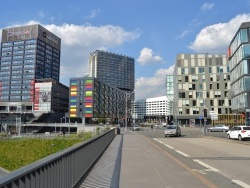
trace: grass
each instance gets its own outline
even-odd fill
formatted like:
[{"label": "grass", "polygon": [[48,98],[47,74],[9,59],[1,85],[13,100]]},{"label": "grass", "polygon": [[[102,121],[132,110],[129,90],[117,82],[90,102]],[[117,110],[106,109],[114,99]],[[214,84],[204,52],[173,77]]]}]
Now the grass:
[{"label": "grass", "polygon": [[71,135],[70,137],[64,136],[66,137],[56,137],[52,139],[32,138],[21,138],[4,140],[0,141],[0,166],[8,171],[12,171],[24,166],[32,163],[47,156],[62,150],[71,146],[78,143],[91,138],[93,133],[89,132],[85,132],[75,135]]}]

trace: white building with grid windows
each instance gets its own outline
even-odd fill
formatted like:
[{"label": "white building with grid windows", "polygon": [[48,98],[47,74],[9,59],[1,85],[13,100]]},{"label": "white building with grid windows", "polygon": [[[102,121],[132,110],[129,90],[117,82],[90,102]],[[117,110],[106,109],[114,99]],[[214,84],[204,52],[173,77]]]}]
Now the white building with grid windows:
[{"label": "white building with grid windows", "polygon": [[165,117],[170,114],[169,105],[170,107],[170,100],[166,97],[168,96],[161,96],[159,97],[151,98],[140,100],[136,100],[134,104],[134,118],[138,120],[145,121],[145,116],[149,116],[148,117],[152,116],[156,117],[158,116]]}]

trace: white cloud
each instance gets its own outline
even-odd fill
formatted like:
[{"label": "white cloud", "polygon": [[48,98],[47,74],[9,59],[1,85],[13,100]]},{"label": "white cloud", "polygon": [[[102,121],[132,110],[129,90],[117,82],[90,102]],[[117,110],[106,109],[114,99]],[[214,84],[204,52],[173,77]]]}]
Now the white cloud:
[{"label": "white cloud", "polygon": [[166,81],[166,75],[173,74],[174,69],[174,65],[173,65],[167,69],[161,69],[157,70],[153,77],[141,77],[136,79],[135,86],[135,96],[137,100],[140,99],[152,98],[154,97],[165,96],[166,94],[166,89],[165,85]]},{"label": "white cloud", "polygon": [[250,19],[250,14],[243,14],[241,15],[237,15],[237,16],[226,23],[220,23],[205,27],[200,32],[196,37],[195,41],[190,44],[189,48],[195,51],[195,52],[204,53],[226,53],[229,45],[233,37],[243,22],[248,22]]},{"label": "white cloud", "polygon": [[201,7],[202,10],[210,10],[214,7],[214,3],[204,3]]},{"label": "white cloud", "polygon": [[91,10],[90,16],[89,14],[86,18],[90,18],[91,19],[97,17],[101,10],[99,9],[94,9],[96,10]]},{"label": "white cloud", "polygon": [[144,65],[156,62],[158,62],[162,61],[162,57],[156,55],[155,57],[154,54],[154,53],[152,49],[147,48],[143,48],[140,53],[140,55],[138,59],[136,60],[142,65]]},{"label": "white cloud", "polygon": [[178,36],[176,37],[178,38],[182,38],[186,36],[186,35],[190,32],[186,30],[184,31]]},{"label": "white cloud", "polygon": [[19,24],[15,24],[15,26],[20,25],[40,24],[47,29],[61,38],[62,43],[61,46],[61,59],[60,76],[60,80],[63,84],[68,85],[69,83],[69,78],[83,76],[88,72],[88,58],[90,53],[98,49],[103,50],[107,50],[112,47],[120,46],[127,42],[135,40],[140,37],[140,33],[137,31],[127,31],[122,28],[118,26],[110,25],[106,25],[98,27],[93,26],[77,25],[71,24],[55,25],[53,24],[49,25],[45,25],[33,20],[27,23]]}]

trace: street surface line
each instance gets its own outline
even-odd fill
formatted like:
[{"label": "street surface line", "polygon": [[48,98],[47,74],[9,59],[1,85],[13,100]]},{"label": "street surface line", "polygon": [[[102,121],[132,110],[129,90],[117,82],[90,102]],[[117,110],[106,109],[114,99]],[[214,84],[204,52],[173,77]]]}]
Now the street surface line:
[{"label": "street surface line", "polygon": [[232,180],[233,182],[243,187],[244,188],[250,188],[250,185],[247,184],[239,180]]},{"label": "street surface line", "polygon": [[175,149],[173,147],[166,144],[164,144],[165,146],[171,149]]},{"label": "street surface line", "polygon": [[189,167],[173,156],[169,153],[165,151],[160,147],[152,141],[150,140],[145,136],[141,135],[145,140],[153,145],[153,146],[157,148],[165,154],[165,156],[171,159],[177,163],[178,165],[186,170],[196,178],[209,188],[218,188],[215,184],[199,174],[199,173],[195,171]]},{"label": "street surface line", "polygon": [[175,150],[176,152],[186,157],[190,157],[190,156],[178,150]]},{"label": "street surface line", "polygon": [[208,165],[209,164],[204,163],[199,160],[192,160],[207,168],[211,170],[211,171],[218,172],[219,172],[219,170]]}]

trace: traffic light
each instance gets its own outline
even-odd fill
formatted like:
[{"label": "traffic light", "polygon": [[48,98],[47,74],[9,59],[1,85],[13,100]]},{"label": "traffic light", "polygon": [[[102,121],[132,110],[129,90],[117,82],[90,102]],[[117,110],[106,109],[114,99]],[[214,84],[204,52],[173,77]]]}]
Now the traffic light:
[{"label": "traffic light", "polygon": [[204,117],[207,117],[207,109],[204,109]]}]

